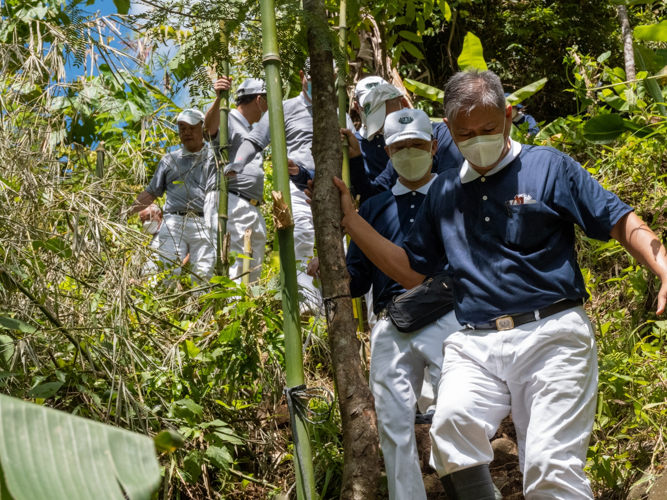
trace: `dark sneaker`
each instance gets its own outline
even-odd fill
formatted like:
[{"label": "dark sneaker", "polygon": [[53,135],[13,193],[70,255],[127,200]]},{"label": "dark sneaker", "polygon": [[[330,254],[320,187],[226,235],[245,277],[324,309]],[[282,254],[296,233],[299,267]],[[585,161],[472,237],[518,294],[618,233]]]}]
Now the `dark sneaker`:
[{"label": "dark sneaker", "polygon": [[415,424],[424,425],[431,425],[433,420],[434,412],[434,410],[429,410],[431,411],[427,411],[427,413],[423,414],[420,413],[416,414],[415,423]]}]

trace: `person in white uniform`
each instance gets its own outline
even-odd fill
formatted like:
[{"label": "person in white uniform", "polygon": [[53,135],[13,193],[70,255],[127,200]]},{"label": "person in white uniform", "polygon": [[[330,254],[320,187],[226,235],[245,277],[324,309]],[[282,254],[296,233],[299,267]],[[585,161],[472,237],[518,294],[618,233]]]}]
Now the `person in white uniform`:
[{"label": "person in white uniform", "polygon": [[[315,167],[312,155],[313,122],[312,115],[311,82],[307,71],[301,71],[302,91],[298,96],[283,102],[287,154],[290,161],[290,175],[299,175],[300,167],[313,172]],[[314,256],[315,234],[312,213],[303,190],[307,186],[295,184],[292,180],[290,187],[294,225],[295,254],[297,263],[297,278],[302,296],[302,310],[317,310],[321,304],[321,295],[312,278],[306,274],[306,267],[310,259]],[[245,167],[256,155],[270,144],[269,114],[267,113],[254,128],[238,150],[233,162],[225,167],[225,175],[238,175],[244,172]],[[348,126],[355,127],[348,115]]]},{"label": "person in white uniform", "polygon": [[511,140],[512,106],[507,106],[501,81],[492,71],[456,73],[448,82],[444,97],[446,122],[465,161],[462,167],[439,173],[401,247],[378,234],[354,209],[344,184],[338,180],[344,217],[342,224],[362,251],[379,269],[408,289],[417,285],[446,259],[446,272],[452,278],[457,320],[467,327],[448,336],[444,343],[444,356],[437,408],[431,429],[432,449],[431,459],[450,500],[492,500],[495,496],[489,465],[494,456],[489,440],[511,410],[518,437],[520,467],[524,475],[525,499],[593,499],[592,491],[584,469],[595,413],[597,386],[597,362],[594,330],[583,307],[588,295],[575,250],[575,223],[588,237],[606,241],[613,238],[661,279],[657,312],[663,314],[667,300],[667,252],[657,236],[618,197],[606,190],[573,159],[553,148],[523,145]]},{"label": "person in white uniform", "polygon": [[[372,285],[374,312],[380,317],[371,334],[370,388],[374,396],[382,452],[384,458],[390,500],[426,500],[426,492],[422,478],[414,427],[416,410],[424,388],[431,390],[430,384],[424,384],[426,373],[435,381],[439,380],[442,363],[442,343],[450,333],[458,331],[461,327],[454,314],[451,299],[435,314],[441,317],[429,318],[433,323],[409,333],[402,333],[387,314],[387,306],[407,291],[402,286],[388,277],[367,258],[353,240],[346,256],[347,269],[350,275],[350,293],[353,298],[367,293]],[[431,122],[424,111],[407,109],[388,115],[384,125],[387,153],[392,159],[399,178],[393,189],[369,198],[360,208],[359,215],[379,233],[400,246],[414,223],[415,218],[438,174],[431,173],[432,159],[437,149],[437,140],[433,139]],[[317,259],[312,260],[307,271],[313,275],[319,270]],[[433,304],[424,305],[428,310],[410,311],[417,317],[431,312]]]},{"label": "person in white uniform", "polygon": [[160,162],[154,175],[147,188],[138,195],[130,211],[136,213],[143,210],[166,192],[166,201],[164,207],[164,220],[159,232],[159,250],[162,260],[166,266],[172,266],[173,275],[180,275],[182,261],[189,254],[194,280],[208,282],[213,275],[215,260],[215,236],[204,218],[204,207],[207,190],[213,186],[219,158],[218,143],[214,138],[208,146],[204,140],[203,127],[204,115],[201,111],[194,109],[187,109],[178,115],[177,122],[182,148],[166,154]]},{"label": "person in white uniform", "polygon": [[[263,163],[264,159],[263,152],[259,151],[245,167],[243,171],[229,179],[228,215],[227,230],[230,235],[230,249],[242,256],[244,249],[244,234],[247,228],[252,229],[252,259],[250,263],[250,283],[255,282],[260,278],[266,243],[266,223],[259,208],[263,203],[264,179]],[[233,159],[242,143],[247,138],[253,127],[268,110],[265,81],[248,77],[239,86],[236,92],[236,108],[231,110],[228,115],[228,138],[229,158]],[[231,85],[231,78],[220,77],[213,85],[218,96],[206,113],[204,124],[205,133],[213,137],[218,135],[220,120],[220,112],[221,90],[227,90]],[[216,235],[218,230],[218,211],[219,193],[216,182],[215,189],[207,193],[206,216]],[[240,279],[244,260],[238,257],[229,270],[229,276],[233,279]]]}]

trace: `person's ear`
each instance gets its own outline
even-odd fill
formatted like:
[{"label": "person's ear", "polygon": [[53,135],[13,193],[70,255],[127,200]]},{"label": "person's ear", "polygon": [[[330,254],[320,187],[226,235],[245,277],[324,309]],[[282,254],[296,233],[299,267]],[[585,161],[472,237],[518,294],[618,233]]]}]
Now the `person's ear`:
[{"label": "person's ear", "polygon": [[402,96],[400,101],[402,106],[402,108],[410,108],[409,103],[406,97],[404,96]]},{"label": "person's ear", "polygon": [[388,156],[391,157],[392,153],[391,152],[390,146],[385,146],[384,148]]},{"label": "person's ear", "polygon": [[431,154],[432,158],[434,157],[437,151],[438,143],[437,139],[433,139],[432,143]]}]

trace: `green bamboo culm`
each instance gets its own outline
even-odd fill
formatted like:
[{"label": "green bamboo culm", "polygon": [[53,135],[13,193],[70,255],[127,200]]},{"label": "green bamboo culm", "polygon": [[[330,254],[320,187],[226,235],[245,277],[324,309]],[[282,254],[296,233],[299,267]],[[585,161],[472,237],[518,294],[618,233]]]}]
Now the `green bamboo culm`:
[{"label": "green bamboo culm", "polygon": [[[216,274],[220,276],[228,276],[229,270],[229,264],[226,240],[228,215],[228,200],[229,178],[223,174],[223,167],[229,162],[228,131],[229,99],[229,90],[221,91],[221,104],[219,129],[221,150],[221,160],[218,164],[217,180],[218,184],[218,213],[217,222],[218,226],[216,248]],[[224,58],[218,72],[228,78],[230,73],[229,64],[228,39],[225,22],[220,20],[220,34],[221,46],[224,52]]]},{"label": "green bamboo culm", "polygon": [[[338,108],[339,126],[342,128],[347,128],[347,99],[346,84],[347,62],[337,67],[338,93]],[[346,0],[340,0],[339,21],[339,44],[342,55],[347,55],[347,43]],[[349,145],[346,138],[342,145],[343,162],[342,171],[342,178],[348,188],[351,188],[351,180],[349,160]],[[358,330],[364,332],[364,322],[362,308],[363,307],[361,297],[353,299],[358,321]],[[349,246],[350,240],[348,235],[347,240]]]},{"label": "green bamboo culm", "polygon": [[[278,48],[274,0],[260,0],[263,54],[263,63],[265,71],[273,164],[274,191],[281,193],[291,213],[291,201],[282,98],[282,85],[280,73],[281,63]],[[303,357],[294,243],[294,226],[290,226],[277,230],[280,259],[280,275],[282,287],[283,322],[285,345],[286,382],[288,389],[304,384]],[[296,429],[292,430],[298,437],[303,467],[302,471],[297,458],[297,450],[293,453],[296,475],[297,499],[302,500],[316,500],[306,496],[306,489],[311,492],[316,491],[310,442],[305,422],[297,414],[296,419]]]}]

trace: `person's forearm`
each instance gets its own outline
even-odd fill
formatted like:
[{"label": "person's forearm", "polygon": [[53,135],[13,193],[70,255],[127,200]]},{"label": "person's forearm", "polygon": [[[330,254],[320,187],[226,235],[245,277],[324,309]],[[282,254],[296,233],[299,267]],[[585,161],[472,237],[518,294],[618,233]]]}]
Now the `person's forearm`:
[{"label": "person's forearm", "polygon": [[390,278],[399,283],[406,289],[410,289],[422,283],[425,276],[411,269],[409,260],[404,249],[382,236],[366,221],[355,212],[345,217],[344,225],[349,235],[355,243],[374,265]]},{"label": "person's forearm", "polygon": [[636,259],[642,264],[646,266],[661,279],[662,283],[667,282],[667,252],[664,246],[652,230],[633,212],[631,212],[619,220],[612,230],[611,237],[615,239]]},{"label": "person's forearm", "polygon": [[221,98],[219,94],[213,103],[209,108],[205,116],[204,123],[204,131],[206,135],[212,136],[216,135],[220,125],[220,106]]},{"label": "person's forearm", "polygon": [[137,213],[151,205],[155,201],[156,197],[147,191],[145,190],[139,194],[133,204],[130,208],[130,213]]}]

